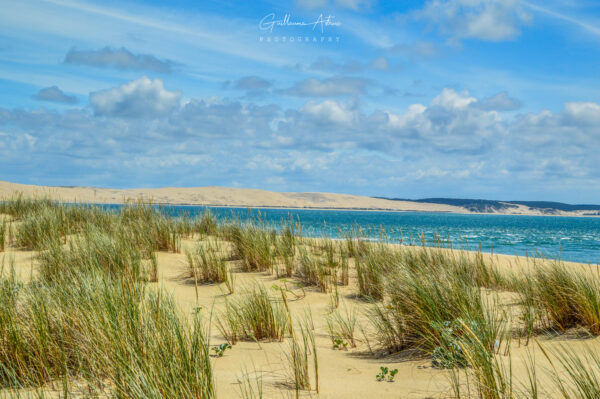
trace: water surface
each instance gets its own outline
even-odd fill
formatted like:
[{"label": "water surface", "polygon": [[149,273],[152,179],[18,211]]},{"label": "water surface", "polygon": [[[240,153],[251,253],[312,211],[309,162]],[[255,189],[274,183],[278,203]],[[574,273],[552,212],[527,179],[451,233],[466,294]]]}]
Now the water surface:
[{"label": "water surface", "polygon": [[[238,218],[242,221],[254,219],[260,214],[260,219],[269,224],[278,225],[292,218],[301,222],[304,228],[303,234],[315,237],[339,238],[352,231],[357,225],[361,227],[364,237],[373,240],[386,239],[391,242],[420,245],[422,236],[426,245],[435,245],[438,240],[450,241],[454,247],[475,250],[481,246],[482,251],[514,255],[540,255],[551,258],[559,257],[564,260],[595,264],[600,263],[600,218],[586,217],[525,216],[503,215],[360,211],[326,210],[257,209],[237,208],[210,208],[211,212],[220,219]],[[174,215],[188,214],[193,216],[205,211],[207,207],[191,206],[166,206],[163,210]]]}]

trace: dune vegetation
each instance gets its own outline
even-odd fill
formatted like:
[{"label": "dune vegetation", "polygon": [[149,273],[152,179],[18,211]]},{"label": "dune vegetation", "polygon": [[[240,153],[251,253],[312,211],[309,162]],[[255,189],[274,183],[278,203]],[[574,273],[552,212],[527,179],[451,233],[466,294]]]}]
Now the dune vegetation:
[{"label": "dune vegetation", "polygon": [[[219,364],[238,351],[245,351],[244,359],[267,347],[282,355],[277,371],[257,368],[250,363],[226,364],[237,369],[235,392],[240,398],[320,396],[343,397],[344,376],[335,363],[354,364],[370,385],[366,397],[396,397],[406,378],[400,365],[414,362],[440,384],[423,388],[427,396],[465,398],[600,398],[600,356],[594,338],[600,334],[600,276],[593,266],[565,264],[559,260],[529,260],[515,268],[502,266],[493,256],[441,247],[412,247],[364,241],[359,228],[342,240],[302,237],[302,227],[295,220],[283,220],[276,227],[262,223],[258,215],[253,221],[219,220],[208,211],[198,216],[170,216],[162,209],[143,202],[131,202],[117,209],[99,206],[63,204],[47,199],[34,199],[16,195],[0,203],[0,397],[214,398],[221,392],[228,398],[231,391],[220,385],[231,373],[220,373]],[[173,280],[161,277],[162,260],[170,257],[182,260]],[[28,270],[14,258],[19,254],[32,254]]]}]

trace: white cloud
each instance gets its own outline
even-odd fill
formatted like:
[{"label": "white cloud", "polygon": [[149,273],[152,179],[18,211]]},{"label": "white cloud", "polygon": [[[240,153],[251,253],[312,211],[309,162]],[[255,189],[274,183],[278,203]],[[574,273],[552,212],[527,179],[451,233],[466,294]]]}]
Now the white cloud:
[{"label": "white cloud", "polygon": [[456,41],[469,38],[490,41],[500,41],[513,39],[520,35],[522,25],[531,19],[525,11],[522,3],[517,0],[429,0],[425,7],[414,14],[417,19],[423,19],[436,26],[441,33]]},{"label": "white cloud", "polygon": [[468,92],[457,93],[454,89],[444,88],[442,93],[437,96],[432,100],[431,105],[434,106],[438,106],[449,109],[457,109],[464,108],[477,101],[477,99],[468,95]]},{"label": "white cloud", "polygon": [[134,54],[125,48],[116,49],[108,47],[105,47],[99,50],[80,50],[72,49],[65,55],[64,63],[85,65],[97,67],[111,67],[119,69],[132,70],[145,70],[163,73],[171,72],[174,62],[167,60],[161,60],[150,54]]},{"label": "white cloud", "polygon": [[293,87],[289,88],[284,92],[290,95],[302,97],[323,97],[340,96],[364,94],[369,86],[373,84],[368,80],[363,78],[345,77],[332,77],[334,78],[318,79],[311,78],[296,83]]},{"label": "white cloud", "polygon": [[90,94],[90,102],[96,115],[103,116],[132,117],[139,117],[143,116],[152,117],[157,117],[165,114],[179,105],[181,93],[177,91],[169,91],[165,89],[163,81],[159,79],[152,80],[145,76],[115,88],[101,91]]},{"label": "white cloud", "polygon": [[[129,185],[133,178],[138,184],[165,185],[227,184],[231,182],[271,182],[273,190],[352,191],[368,187],[375,194],[394,189],[421,190],[425,185],[450,194],[463,192],[456,187],[493,187],[499,193],[515,193],[515,187],[539,188],[542,182],[552,181],[552,187],[568,196],[585,188],[588,198],[599,195],[597,182],[600,177],[600,139],[597,127],[600,104],[588,102],[566,103],[563,110],[522,114],[502,113],[480,106],[485,102],[464,91],[445,89],[425,104],[413,104],[403,109],[366,112],[357,103],[331,100],[308,101],[298,108],[283,109],[272,104],[264,105],[215,98],[190,100],[182,106],[177,102],[157,111],[154,99],[147,108],[155,110],[151,118],[122,118],[114,107],[105,105],[110,112],[95,115],[84,107],[61,112],[46,110],[0,109],[0,169],[7,171],[5,179],[32,182],[36,179],[62,184]],[[138,98],[137,87],[154,88],[150,93],[166,91],[162,85],[147,78],[130,83],[132,90],[119,89],[106,104],[121,103]]]},{"label": "white cloud", "polygon": [[565,119],[567,123],[577,125],[596,126],[596,127],[600,126],[600,104],[589,102],[569,102],[565,104]]},{"label": "white cloud", "polygon": [[42,88],[34,97],[34,99],[41,101],[55,102],[60,103],[69,104],[73,104],[77,103],[77,99],[75,96],[69,95],[65,93],[57,86],[52,86],[50,87]]},{"label": "white cloud", "polygon": [[271,87],[273,85],[269,81],[257,76],[246,76],[236,81],[234,87],[237,89],[250,91],[264,89]]},{"label": "white cloud", "polygon": [[326,100],[320,103],[313,101],[309,101],[300,108],[300,112],[308,115],[315,119],[328,123],[333,123],[345,125],[351,123],[354,118],[354,112],[350,110],[344,105],[333,100]]},{"label": "white cloud", "polygon": [[489,110],[506,111],[510,111],[514,110],[519,109],[522,105],[520,101],[516,99],[509,96],[507,92],[503,91],[491,97],[486,98],[480,101],[477,105],[480,109]]}]

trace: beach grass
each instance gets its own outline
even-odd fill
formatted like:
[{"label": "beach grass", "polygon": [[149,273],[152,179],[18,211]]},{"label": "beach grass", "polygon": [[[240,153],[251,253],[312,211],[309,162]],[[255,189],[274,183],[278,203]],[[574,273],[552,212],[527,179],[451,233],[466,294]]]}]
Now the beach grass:
[{"label": "beach grass", "polygon": [[[285,342],[289,384],[297,392],[318,388],[319,366],[314,326],[311,320],[294,320],[287,302],[287,279],[304,291],[293,299],[302,301],[308,291],[329,299],[324,328],[335,346],[353,351],[366,344],[371,356],[403,353],[408,359],[428,359],[435,368],[448,370],[455,397],[502,398],[532,398],[540,396],[535,363],[530,362],[526,384],[518,384],[512,374],[510,350],[514,337],[527,336],[526,346],[538,336],[566,333],[573,329],[583,329],[591,336],[600,335],[600,276],[595,268],[571,268],[559,260],[538,262],[523,274],[500,269],[492,257],[441,247],[406,247],[380,242],[366,242],[357,227],[342,240],[303,238],[300,223],[285,219],[277,229],[260,221],[219,220],[208,211],[196,216],[169,216],[166,210],[138,200],[115,209],[16,196],[0,202],[0,251],[33,250],[36,272],[29,281],[19,281],[7,267],[0,274],[0,387],[10,392],[59,386],[66,392],[82,391],[97,396],[141,398],[146,397],[213,398],[216,392],[210,356],[207,326],[214,325],[226,342]],[[224,284],[228,291],[212,321],[204,319],[199,305],[192,314],[182,314],[168,292],[147,282],[157,282],[159,251],[185,257],[184,278],[193,281],[197,292],[200,284]],[[546,359],[556,366],[551,374],[560,398],[600,398],[600,358],[595,351],[585,355],[565,347],[559,351],[543,350]],[[275,290],[260,282],[235,287],[235,273],[249,273],[271,279]],[[240,390],[243,397],[263,397],[262,382],[244,379]],[[193,241],[193,247],[182,247],[182,239]],[[509,306],[502,296],[516,298]]]},{"label": "beach grass", "polygon": [[257,284],[251,287],[246,287],[237,297],[226,300],[224,311],[216,315],[215,323],[222,335],[230,344],[234,345],[240,340],[258,341],[265,340],[283,341],[288,325],[288,319],[284,306],[276,296],[270,294],[263,285]]},{"label": "beach grass", "polygon": [[0,386],[12,390],[21,388],[40,387],[71,379],[83,381],[87,391],[95,395],[106,394],[110,396],[135,398],[162,397],[210,398],[214,396],[212,369],[208,353],[208,344],[201,321],[197,319],[191,324],[178,312],[172,298],[163,291],[148,291],[135,280],[124,278],[114,279],[103,273],[78,270],[51,281],[42,280],[26,285],[4,276],[1,281],[0,300],[4,308],[0,314],[0,345],[3,349],[0,353]]},{"label": "beach grass", "polygon": [[227,283],[229,279],[230,275],[226,261],[226,256],[223,249],[218,241],[214,240],[209,240],[200,244],[192,251],[186,251],[187,265],[187,270],[186,277],[193,280],[198,283]]}]

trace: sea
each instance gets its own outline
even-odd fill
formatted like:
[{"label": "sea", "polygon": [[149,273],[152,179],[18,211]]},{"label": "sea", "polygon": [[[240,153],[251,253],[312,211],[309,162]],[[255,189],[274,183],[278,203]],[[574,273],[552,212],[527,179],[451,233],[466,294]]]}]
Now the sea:
[{"label": "sea", "polygon": [[260,209],[190,206],[160,206],[161,211],[176,216],[186,215],[195,216],[208,210],[221,221],[236,219],[241,222],[258,221],[279,230],[291,221],[302,224],[302,235],[313,237],[342,238],[360,229],[363,239],[410,245],[440,245],[459,249],[478,250],[502,254],[540,257],[592,264],[600,264],[600,217],[574,217],[439,213],[337,210],[291,209],[280,209],[264,208]]}]

